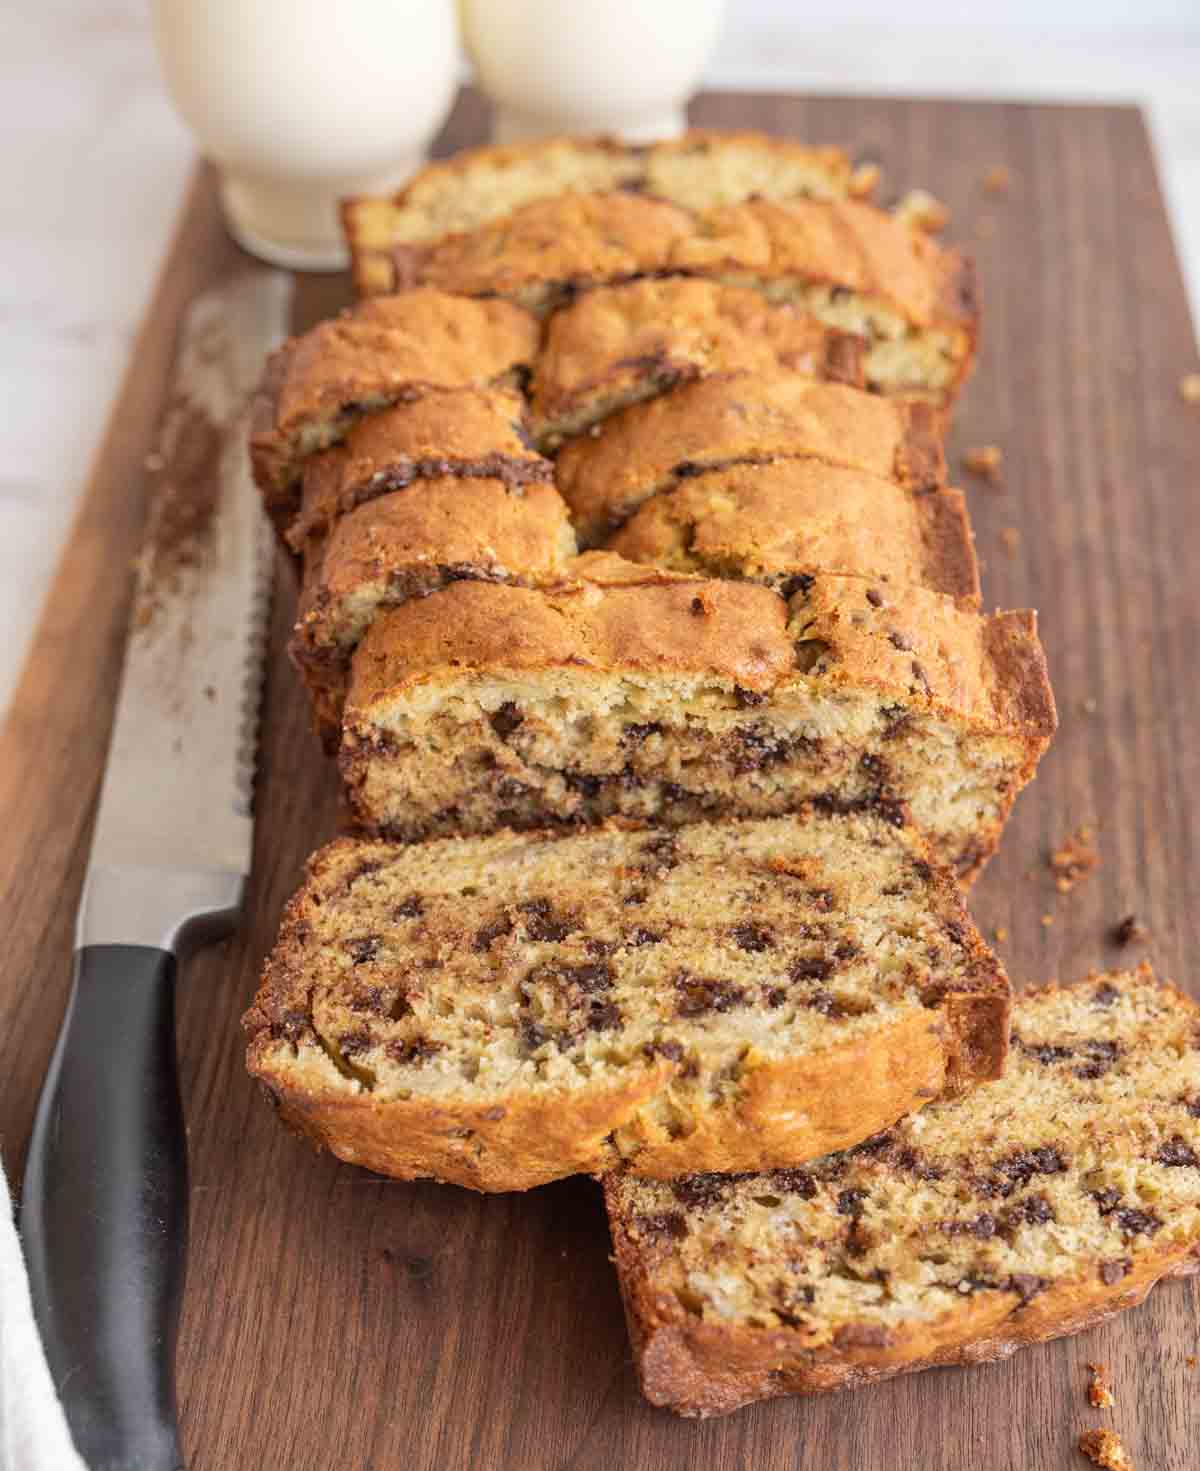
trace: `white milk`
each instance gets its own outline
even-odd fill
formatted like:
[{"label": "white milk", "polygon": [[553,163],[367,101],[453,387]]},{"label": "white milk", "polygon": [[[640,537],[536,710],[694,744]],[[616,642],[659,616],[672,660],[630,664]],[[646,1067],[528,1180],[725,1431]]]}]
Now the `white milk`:
[{"label": "white milk", "polygon": [[453,0],[159,0],[154,1],[154,27],[163,69],[175,103],[196,134],[202,151],[219,165],[227,222],[238,243],[273,263],[296,267],[336,268],[347,262],[338,224],[337,200],[345,194],[388,191],[400,185],[422,164],[430,141],[445,119],[455,94],[458,66]]},{"label": "white milk", "polygon": [[715,41],[723,8],[721,0],[459,0],[464,43],[483,88],[497,105],[493,136],[499,143],[566,132],[611,132],[635,143],[678,135],[685,127],[684,105],[699,81]]}]

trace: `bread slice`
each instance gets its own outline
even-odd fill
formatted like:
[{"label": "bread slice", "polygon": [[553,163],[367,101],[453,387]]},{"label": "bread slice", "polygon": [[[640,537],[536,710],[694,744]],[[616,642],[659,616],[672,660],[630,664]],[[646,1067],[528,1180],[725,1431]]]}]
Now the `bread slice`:
[{"label": "bread slice", "polygon": [[751,1176],[692,1173],[670,1182],[611,1175],[605,1186],[616,1260],[641,1386],[649,1401],[687,1415],[714,1415],[775,1395],[850,1387],[934,1364],[972,1363],[1007,1355],[1025,1344],[1076,1332],[1138,1302],[1159,1278],[1200,1268],[1200,1008],[1142,968],[1017,998],[1007,1073],[962,1098],[933,1105],[847,1153],[830,1155],[807,1167]]},{"label": "bread slice", "polygon": [[414,400],[369,414],[351,425],[340,443],[311,457],[305,465],[299,511],[287,532],[288,543],[298,552],[313,533],[324,533],[337,517],[378,496],[403,488],[414,480],[459,477],[497,479],[511,486],[553,481],[554,465],[533,449],[524,423],[525,403],[523,395],[509,388],[429,389]]},{"label": "bread slice", "polygon": [[289,905],[257,999],[246,1017],[249,1069],[273,1094],[285,1121],[345,1159],[400,1178],[428,1176],[489,1191],[528,1188],[569,1174],[622,1165],[655,1177],[695,1168],[733,1170],[791,1165],[862,1138],[933,1098],[999,1074],[1004,1056],[1009,998],[1007,979],[973,927],[952,876],[928,862],[923,846],[875,815],[838,816],[812,811],[785,819],[690,826],[675,832],[614,825],[570,835],[504,833],[404,847],[343,838],[312,858],[305,884]]},{"label": "bread slice", "polygon": [[809,146],[753,132],[694,131],[677,139],[645,147],[625,145],[605,137],[554,138],[516,145],[477,148],[425,167],[394,197],[353,197],[342,204],[343,227],[351,249],[354,283],[361,293],[392,291],[395,287],[393,247],[477,229],[536,200],[565,193],[593,193],[626,189],[656,196],[696,210],[740,201],[755,195],[770,197],[864,195],[874,186],[874,170],[855,170],[838,148]]},{"label": "bread slice", "polygon": [[864,388],[865,339],[833,329],[788,303],[768,303],[758,291],[685,277],[649,278],[589,292],[551,316],[531,384],[531,432],[541,447],[552,449],[626,405],[654,397],[690,379],[726,372],[788,370]]},{"label": "bread slice", "polygon": [[965,500],[960,490],[909,491],[881,478],[814,460],[780,460],[764,465],[741,465],[679,481],[670,489],[643,502],[629,521],[606,544],[609,550],[629,560],[705,576],[757,580],[782,591],[799,573],[828,572],[865,576],[881,584],[922,586],[977,605],[979,598],[979,577]]},{"label": "bread slice", "polygon": [[340,441],[360,416],[418,396],[432,387],[485,386],[516,382],[532,362],[539,347],[540,326],[529,314],[505,301],[459,299],[436,291],[419,290],[384,299],[369,300],[287,342],[270,357],[253,403],[250,452],[254,473],[270,514],[282,530],[295,512],[303,466],[308,457]]},{"label": "bread slice", "polygon": [[620,410],[591,432],[564,445],[556,462],[556,481],[575,518],[581,544],[589,547],[613,535],[644,501],[709,470],[789,459],[813,459],[887,479],[913,490],[934,489],[945,483],[945,466],[940,417],[931,405],[883,399],[836,383],[816,383],[792,372],[720,374],[685,385],[662,397]]},{"label": "bread slice", "polygon": [[654,275],[695,276],[759,290],[774,300],[792,301],[830,326],[868,339],[864,370],[869,386],[883,392],[927,396],[944,405],[951,402],[972,366],[978,328],[979,307],[972,262],[903,219],[852,200],[749,201],[696,214],[660,200],[624,193],[566,194],[538,200],[489,225],[422,244],[396,246],[392,251],[396,289],[421,285],[468,296],[505,298],[543,315],[573,299],[577,292]]},{"label": "bread slice", "polygon": [[370,829],[405,839],[623,816],[677,823],[707,817],[785,813],[812,799],[836,809],[873,809],[923,829],[940,859],[969,879],[993,849],[1016,793],[1030,778],[1055,726],[1054,706],[1031,612],[984,616],[929,591],[825,574],[797,577],[789,601],[763,585],[689,578],[595,554],[575,564],[576,581],[548,590],[462,581],[377,617],[354,655],[340,761],[352,810]]},{"label": "bread slice", "polygon": [[336,521],[329,535],[312,534],[306,545],[298,617],[288,650],[313,699],[318,728],[328,749],[336,749],[351,657],[367,628],[381,612],[464,578],[534,584],[564,579],[577,547],[564,502],[552,485],[540,482],[508,484],[494,478],[440,478],[418,481],[348,512]]}]

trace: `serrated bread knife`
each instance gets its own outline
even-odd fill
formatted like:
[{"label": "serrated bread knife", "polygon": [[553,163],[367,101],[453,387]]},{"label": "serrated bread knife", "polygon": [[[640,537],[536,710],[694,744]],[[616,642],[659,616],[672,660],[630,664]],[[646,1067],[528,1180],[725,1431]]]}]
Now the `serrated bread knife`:
[{"label": "serrated bread knife", "polygon": [[174,1409],[174,1347],[185,1260],[187,1217],[186,1144],[176,1070],[173,997],[177,963],[190,949],[226,935],[235,926],[252,854],[251,786],[272,558],[272,541],[247,470],[244,407],[265,355],[286,331],[291,282],[283,273],[257,271],[198,298],[185,319],[173,389],[160,437],[130,635],[81,904],[70,1001],[39,1101],[26,1167],[19,1219],[37,1322],[77,1448],[91,1471],[175,1471],[182,1466]]}]

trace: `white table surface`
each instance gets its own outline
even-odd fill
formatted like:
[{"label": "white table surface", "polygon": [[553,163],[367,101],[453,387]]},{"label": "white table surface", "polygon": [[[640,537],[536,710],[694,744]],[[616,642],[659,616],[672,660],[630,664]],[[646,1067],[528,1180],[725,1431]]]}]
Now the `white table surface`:
[{"label": "white table surface", "polygon": [[[160,87],[142,0],[38,0],[37,4],[7,5],[0,16],[0,206],[5,269],[0,274],[0,376],[6,409],[0,468],[0,705],[7,705],[56,559],[121,378],[189,176],[194,149]],[[1200,301],[1200,11],[1189,32],[1163,25],[1127,32],[1020,26],[952,30],[944,25],[867,27],[815,20],[819,7],[753,4],[739,12],[735,1],[708,85],[802,91],[1142,102],[1148,107],[1193,303]]]}]

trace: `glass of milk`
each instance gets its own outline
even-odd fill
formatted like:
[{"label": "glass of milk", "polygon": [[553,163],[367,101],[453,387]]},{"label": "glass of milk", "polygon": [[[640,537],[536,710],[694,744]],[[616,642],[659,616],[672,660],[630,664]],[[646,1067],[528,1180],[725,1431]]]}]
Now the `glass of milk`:
[{"label": "glass of milk", "polygon": [[161,62],[173,101],[220,172],[222,200],[229,229],[242,247],[275,264],[304,269],[335,269],[347,263],[338,220],[338,200],[348,194],[386,192],[398,187],[423,163],[430,141],[447,117],[455,93],[459,67],[454,0],[213,0],[153,0],[154,29]]},{"label": "glass of milk", "polygon": [[685,104],[698,84],[716,40],[723,10],[722,0],[459,0],[464,43],[482,86],[495,105],[493,136],[498,143],[569,132],[611,133],[633,143],[677,136],[686,128]]}]

